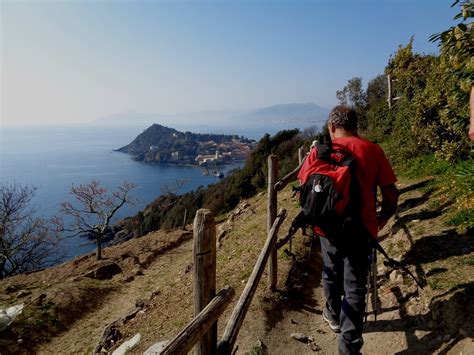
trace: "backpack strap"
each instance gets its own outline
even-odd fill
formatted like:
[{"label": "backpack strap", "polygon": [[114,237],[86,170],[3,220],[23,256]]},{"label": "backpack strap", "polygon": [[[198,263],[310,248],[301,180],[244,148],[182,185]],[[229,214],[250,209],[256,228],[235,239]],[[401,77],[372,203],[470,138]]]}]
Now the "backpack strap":
[{"label": "backpack strap", "polygon": [[315,147],[317,152],[317,158],[326,161],[330,161],[331,159],[330,157],[332,149],[332,143],[324,144],[325,143],[320,143],[318,142]]},{"label": "backpack strap", "polygon": [[[353,164],[354,160],[351,154],[346,150],[342,148],[338,147],[337,148],[333,146],[332,142],[325,144],[321,143],[317,143],[315,147],[317,150],[317,158],[325,161],[331,164],[334,164],[340,166],[349,166]],[[335,160],[333,157],[333,154],[339,154],[343,157],[339,160]]]}]

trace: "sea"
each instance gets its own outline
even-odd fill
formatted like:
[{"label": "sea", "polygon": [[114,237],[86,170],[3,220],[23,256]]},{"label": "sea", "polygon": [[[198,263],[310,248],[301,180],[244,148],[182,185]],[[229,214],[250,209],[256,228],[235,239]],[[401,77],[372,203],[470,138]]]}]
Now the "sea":
[{"label": "sea", "polygon": [[[31,204],[38,217],[49,218],[58,214],[60,203],[66,201],[72,202],[73,198],[69,192],[72,185],[84,184],[94,180],[99,181],[103,187],[113,191],[125,180],[133,183],[138,186],[133,190],[133,195],[139,202],[134,206],[126,205],[117,212],[115,220],[133,215],[144,208],[161,194],[163,186],[170,185],[178,179],[186,179],[187,182],[178,193],[184,193],[217,182],[217,177],[203,175],[200,168],[188,166],[160,165],[152,165],[134,161],[131,156],[114,150],[130,143],[145,128],[133,127],[125,127],[77,125],[73,126],[0,127],[0,184],[10,184],[14,183],[36,187],[36,192]],[[96,247],[83,237],[64,238],[60,245],[60,251],[64,256],[63,261],[90,252]],[[222,167],[224,174],[243,166],[244,162]],[[260,132],[249,132],[248,137],[256,139],[260,136]]]}]

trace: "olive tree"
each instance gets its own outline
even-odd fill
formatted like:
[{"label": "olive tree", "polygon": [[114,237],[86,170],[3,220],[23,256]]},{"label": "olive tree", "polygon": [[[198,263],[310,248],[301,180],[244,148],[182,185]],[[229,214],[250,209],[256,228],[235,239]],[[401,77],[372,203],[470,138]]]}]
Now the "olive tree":
[{"label": "olive tree", "polygon": [[57,219],[57,224],[61,226],[61,230],[66,233],[70,237],[80,235],[90,235],[95,239],[97,248],[97,260],[102,259],[102,239],[107,232],[114,216],[118,210],[126,204],[135,204],[135,199],[130,196],[130,191],[136,187],[135,184],[125,181],[120,185],[116,191],[110,192],[97,181],[94,180],[86,184],[72,185],[70,192],[74,199],[74,203],[68,202],[61,202],[60,213],[65,216],[70,220],[68,227],[65,227],[62,219]]}]

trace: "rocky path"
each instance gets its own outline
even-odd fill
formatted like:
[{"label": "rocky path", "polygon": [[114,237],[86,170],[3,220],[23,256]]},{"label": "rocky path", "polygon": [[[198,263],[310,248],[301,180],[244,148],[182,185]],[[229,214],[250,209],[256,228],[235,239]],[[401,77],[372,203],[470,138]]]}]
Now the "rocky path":
[{"label": "rocky path", "polygon": [[[472,315],[463,308],[474,306],[472,290],[473,274],[468,277],[465,284],[442,293],[432,290],[429,283],[432,271],[440,269],[422,259],[413,257],[420,244],[442,233],[447,234],[439,217],[442,211],[433,208],[423,184],[402,185],[399,213],[381,234],[382,243],[392,256],[399,260],[405,260],[412,271],[424,285],[423,291],[408,277],[399,271],[388,270],[382,263],[383,257],[379,254],[378,272],[379,290],[377,322],[370,313],[365,328],[363,354],[474,354]],[[311,247],[301,245],[286,280],[280,281],[281,294],[261,298],[262,311],[254,310],[251,319],[244,323],[237,354],[270,354],[337,354],[337,335],[331,332],[322,319],[324,300],[321,284],[321,258],[318,244]],[[422,252],[429,255],[432,251],[427,246]],[[293,337],[304,337],[302,342]],[[448,253],[446,260],[452,259]]]},{"label": "rocky path", "polygon": [[[338,354],[337,343],[338,335],[330,330],[322,318],[322,312],[324,305],[324,297],[321,285],[321,273],[322,267],[319,246],[314,246],[309,255],[305,253],[299,253],[287,281],[288,289],[275,299],[269,300],[267,305],[262,300],[263,308],[261,316],[266,322],[246,321],[240,340],[240,348],[238,354],[258,353],[275,354]],[[397,310],[382,313],[378,318],[378,323],[373,322],[373,317],[369,317],[366,328],[364,352],[368,354],[392,354],[406,350],[408,346],[404,331],[384,331],[376,326],[394,318],[400,318]],[[303,336],[303,342],[294,338]],[[307,253],[310,248],[306,248]]]}]

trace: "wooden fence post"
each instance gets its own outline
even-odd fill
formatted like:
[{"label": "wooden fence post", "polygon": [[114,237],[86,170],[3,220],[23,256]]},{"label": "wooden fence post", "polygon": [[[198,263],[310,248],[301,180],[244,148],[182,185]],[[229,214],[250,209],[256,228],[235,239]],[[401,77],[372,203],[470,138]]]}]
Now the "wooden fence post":
[{"label": "wooden fence post", "polygon": [[303,161],[305,157],[305,147],[303,146],[299,148],[298,151],[299,164],[301,164]]},{"label": "wooden fence post", "polygon": [[[299,166],[301,166],[306,156],[305,150],[306,152],[306,150],[304,146],[301,146],[298,150]],[[290,238],[289,243],[289,251],[292,252],[292,242],[293,238]],[[303,227],[302,230],[303,235],[306,235],[306,227]]]},{"label": "wooden fence post", "polygon": [[[196,214],[193,227],[194,231],[194,243],[193,247],[194,261],[194,315],[197,316],[208,304],[214,298],[216,291],[216,234],[214,218],[210,210],[204,209],[199,209]],[[217,321],[195,346],[194,351],[194,355],[202,355],[215,354],[217,346]]]},{"label": "wooden fence post", "polygon": [[186,230],[186,226],[187,214],[188,209],[186,207],[184,211],[183,223],[182,230]]},{"label": "wooden fence post", "polygon": [[[277,181],[278,177],[278,156],[274,155],[270,155],[268,158],[268,192],[267,215],[267,233],[269,233],[272,227],[277,214],[277,193],[274,186]],[[268,285],[271,290],[275,290],[277,283],[277,250],[273,249],[270,256],[268,273],[269,271],[269,280]]]}]

